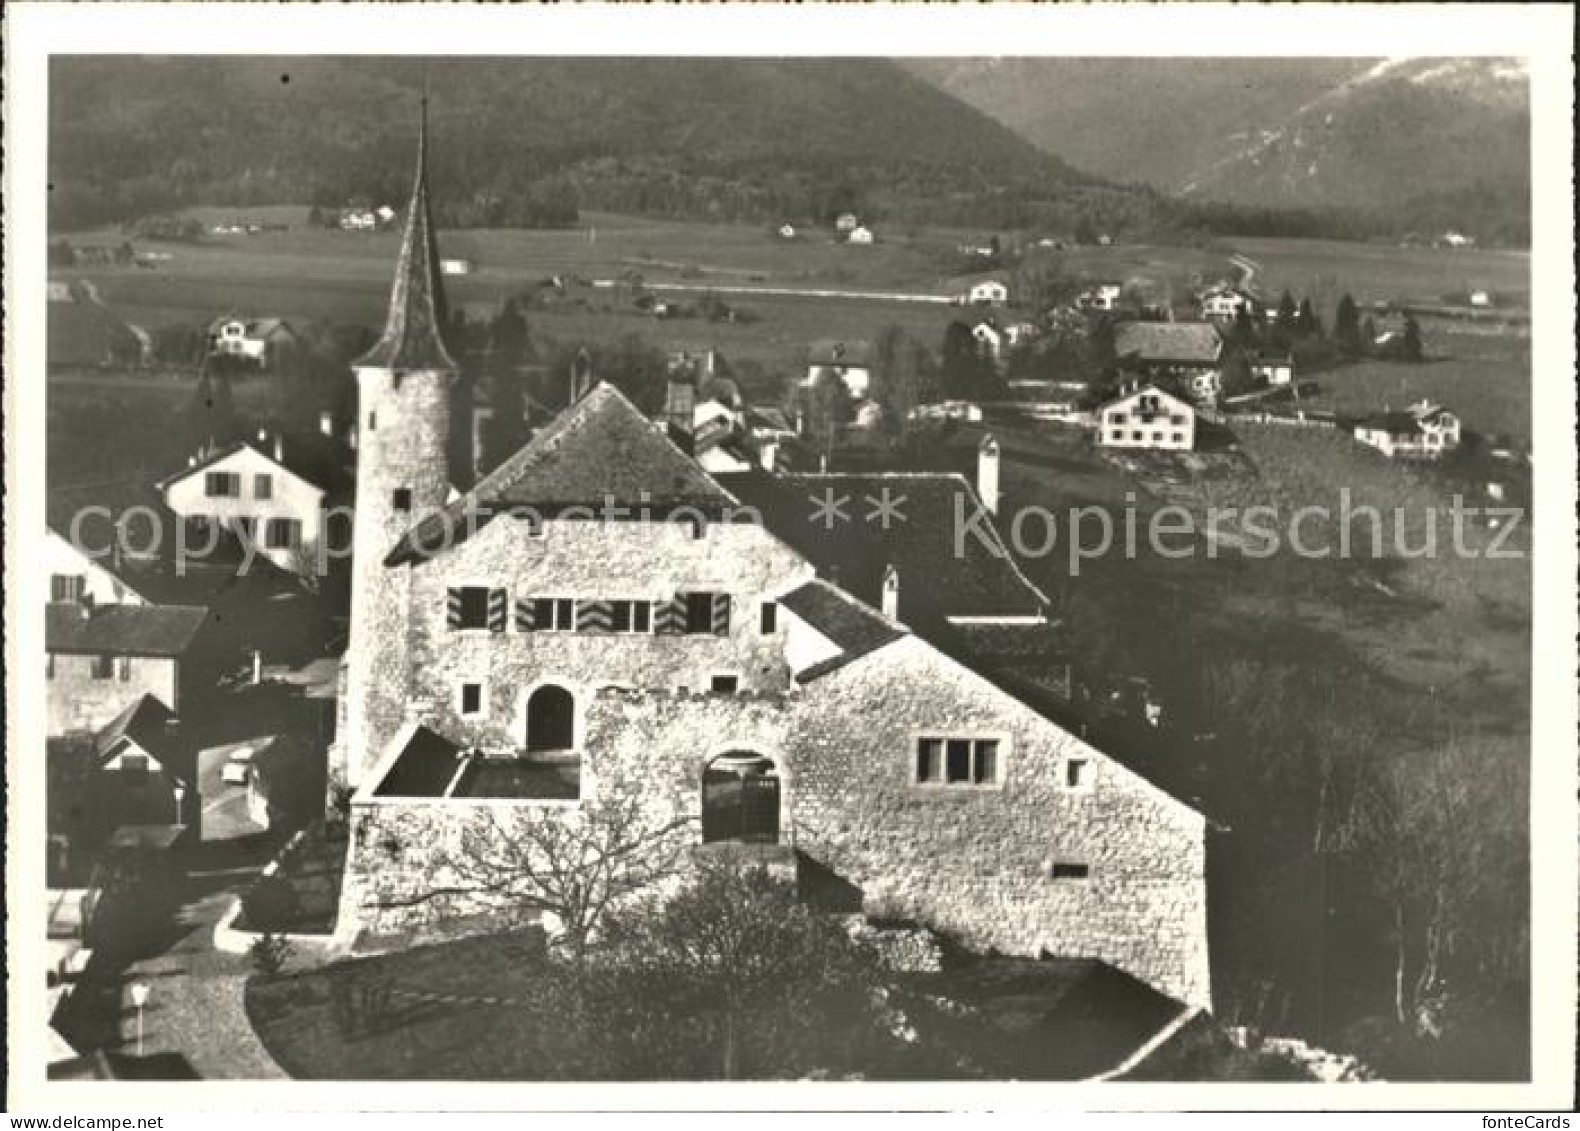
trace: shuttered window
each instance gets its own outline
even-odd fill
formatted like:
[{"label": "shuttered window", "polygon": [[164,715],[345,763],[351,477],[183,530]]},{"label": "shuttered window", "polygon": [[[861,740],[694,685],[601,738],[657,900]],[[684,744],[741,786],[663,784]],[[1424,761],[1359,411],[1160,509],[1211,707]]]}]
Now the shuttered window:
[{"label": "shuttered window", "polygon": [[679,635],[688,631],[688,598],[682,594],[667,600],[655,602],[653,611],[655,632],[660,635]]},{"label": "shuttered window", "polygon": [[684,602],[685,613],[684,632],[690,634],[728,635],[732,600],[728,594],[701,592],[680,594],[678,599]]},{"label": "shuttered window", "polygon": [[507,623],[509,604],[506,590],[475,586],[449,588],[447,598],[447,626],[452,629],[485,629],[496,632],[504,632]]}]

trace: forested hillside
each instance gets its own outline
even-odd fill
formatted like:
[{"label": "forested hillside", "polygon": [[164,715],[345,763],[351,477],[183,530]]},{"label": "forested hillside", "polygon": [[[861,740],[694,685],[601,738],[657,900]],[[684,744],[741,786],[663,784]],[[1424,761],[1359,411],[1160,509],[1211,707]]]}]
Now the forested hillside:
[{"label": "forested hillside", "polygon": [[[984,218],[998,200],[1026,204],[1105,192],[984,115],[886,61],[854,59],[350,59],[320,58],[109,58],[57,60],[51,78],[52,220],[64,229],[194,204],[343,203],[351,199],[398,200],[405,190],[421,89],[430,89],[436,198],[453,213],[441,221],[459,225],[552,224],[573,221],[577,208],[718,218],[822,218],[848,208],[888,221]],[[1123,189],[1114,197],[1144,211],[1152,205]]]}]

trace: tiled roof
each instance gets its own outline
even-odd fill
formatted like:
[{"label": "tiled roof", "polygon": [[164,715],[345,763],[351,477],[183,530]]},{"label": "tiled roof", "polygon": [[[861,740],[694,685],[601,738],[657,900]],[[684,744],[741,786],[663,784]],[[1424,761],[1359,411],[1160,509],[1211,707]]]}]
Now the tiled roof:
[{"label": "tiled roof", "polygon": [[[657,515],[666,508],[693,507],[708,515],[732,506],[736,500],[663,434],[614,386],[602,382],[456,502],[423,521],[400,541],[386,560],[392,565],[428,556],[437,549],[454,545],[469,533],[468,525],[480,528],[492,515],[517,507],[529,507],[545,515],[571,507],[603,508],[607,504],[647,508]],[[464,519],[470,512],[480,520],[469,525]]]},{"label": "tiled roof", "polygon": [[438,249],[429,201],[426,166],[426,105],[424,101],[420,130],[416,178],[407,212],[406,224],[393,282],[385,327],[376,345],[354,364],[363,367],[397,370],[437,370],[454,372],[457,368],[442,339],[447,314]]},{"label": "tiled roof", "polygon": [[1146,361],[1211,364],[1217,361],[1222,351],[1222,340],[1216,328],[1207,323],[1131,321],[1118,326],[1115,333],[1114,353],[1119,359],[1131,358]]},{"label": "tiled roof", "polygon": [[798,681],[807,682],[873,651],[905,635],[905,629],[825,581],[815,579],[780,597],[780,603],[840,648],[841,654],[798,673]]},{"label": "tiled roof", "polygon": [[[976,492],[961,475],[937,473],[811,474],[768,475],[745,473],[718,478],[742,503],[758,509],[767,528],[813,563],[821,575],[870,605],[880,606],[884,574],[891,565],[899,574],[899,620],[918,628],[946,616],[1037,615],[1047,604],[1046,598],[1024,577],[986,516]],[[842,500],[843,519],[835,518],[832,526],[818,518],[821,499]],[[895,510],[886,530],[881,518],[869,518],[886,494]],[[957,547],[957,514],[962,528]]]},{"label": "tiled roof", "polygon": [[374,791],[377,796],[442,797],[466,757],[462,748],[425,726],[418,725],[413,729],[406,744]]},{"label": "tiled roof", "polygon": [[85,612],[83,606],[73,603],[50,603],[46,610],[46,649],[51,652],[171,657],[181,656],[188,648],[209,613],[204,607],[161,605],[102,605]]}]

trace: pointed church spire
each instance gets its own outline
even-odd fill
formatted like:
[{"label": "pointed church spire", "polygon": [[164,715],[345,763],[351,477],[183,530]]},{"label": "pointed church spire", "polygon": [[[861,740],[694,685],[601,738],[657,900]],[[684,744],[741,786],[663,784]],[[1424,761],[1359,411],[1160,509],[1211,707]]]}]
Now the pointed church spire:
[{"label": "pointed church spire", "polygon": [[377,344],[355,364],[362,367],[402,370],[454,370],[458,368],[441,339],[448,318],[427,183],[427,98],[424,92],[421,107],[416,178],[406,216],[404,233],[395,273],[385,326]]}]

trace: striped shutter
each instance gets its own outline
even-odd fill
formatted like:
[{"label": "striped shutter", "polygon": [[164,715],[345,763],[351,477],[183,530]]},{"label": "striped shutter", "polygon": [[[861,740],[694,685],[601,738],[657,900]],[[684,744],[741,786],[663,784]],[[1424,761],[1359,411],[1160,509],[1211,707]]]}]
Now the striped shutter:
[{"label": "striped shutter", "polygon": [[487,611],[487,627],[490,632],[503,633],[506,629],[508,619],[509,605],[508,592],[504,589],[491,589],[489,593]]},{"label": "striped shutter", "polygon": [[460,588],[449,588],[447,592],[447,602],[446,615],[447,627],[451,629],[459,629],[462,622],[462,594]]},{"label": "striped shutter", "polygon": [[712,597],[712,631],[714,635],[728,635],[730,623],[731,597],[727,594],[714,593]]},{"label": "striped shutter", "polygon": [[531,632],[535,630],[535,598],[521,598],[516,601],[515,621],[517,632]]},{"label": "striped shutter", "polygon": [[612,631],[612,609],[610,600],[577,600],[575,621],[577,631],[607,633]]},{"label": "striped shutter", "polygon": [[679,635],[685,633],[687,602],[684,594],[679,594],[667,600],[655,601],[653,610],[654,632],[660,635]]}]

